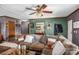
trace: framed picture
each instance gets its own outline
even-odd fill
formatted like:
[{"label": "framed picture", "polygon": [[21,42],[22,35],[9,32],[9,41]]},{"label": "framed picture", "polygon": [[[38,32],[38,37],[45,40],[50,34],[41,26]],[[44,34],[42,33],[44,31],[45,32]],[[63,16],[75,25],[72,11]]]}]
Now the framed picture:
[{"label": "framed picture", "polygon": [[38,22],[40,23],[36,23],[36,33],[44,33],[44,22]]},{"label": "framed picture", "polygon": [[47,27],[48,30],[51,29],[51,23],[49,23],[48,22]]},{"label": "framed picture", "polygon": [[34,28],[34,24],[32,23],[30,23],[30,27],[33,28]]},{"label": "framed picture", "polygon": [[73,23],[73,28],[79,28],[79,21],[77,21]]}]

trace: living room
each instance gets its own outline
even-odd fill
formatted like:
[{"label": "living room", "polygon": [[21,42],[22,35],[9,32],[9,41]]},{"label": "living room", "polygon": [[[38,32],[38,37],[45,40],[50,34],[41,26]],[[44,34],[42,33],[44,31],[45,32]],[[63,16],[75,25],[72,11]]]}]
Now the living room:
[{"label": "living room", "polygon": [[78,49],[79,43],[79,25],[78,27],[79,23],[79,4],[0,4],[0,43],[1,41],[0,46],[0,54],[3,55],[79,55],[79,47]]}]

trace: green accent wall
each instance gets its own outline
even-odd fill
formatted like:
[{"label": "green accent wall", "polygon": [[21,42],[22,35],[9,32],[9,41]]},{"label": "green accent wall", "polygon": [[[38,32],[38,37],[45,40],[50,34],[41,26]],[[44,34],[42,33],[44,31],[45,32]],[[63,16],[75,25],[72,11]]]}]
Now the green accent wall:
[{"label": "green accent wall", "polygon": [[[63,28],[63,33],[60,33],[66,37],[67,37],[67,31],[68,33],[67,27],[68,29],[67,24],[67,18],[46,18],[42,19],[37,19],[31,20],[31,23],[34,24],[34,28],[31,29],[30,34],[34,34],[36,30],[36,23],[39,22],[44,22],[45,28],[45,34],[50,36],[53,35],[54,35],[54,24],[62,24]],[[49,29],[51,30],[47,29],[48,24],[51,24],[51,29]]]}]

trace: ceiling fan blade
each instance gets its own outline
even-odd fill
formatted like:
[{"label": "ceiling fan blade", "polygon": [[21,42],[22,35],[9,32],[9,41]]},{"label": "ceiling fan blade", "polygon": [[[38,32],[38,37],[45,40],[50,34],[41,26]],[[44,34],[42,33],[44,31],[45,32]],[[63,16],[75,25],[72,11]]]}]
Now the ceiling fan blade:
[{"label": "ceiling fan blade", "polygon": [[43,11],[43,13],[54,13],[51,11]]},{"label": "ceiling fan blade", "polygon": [[35,7],[39,7],[38,8],[42,6],[38,5]]},{"label": "ceiling fan blade", "polygon": [[36,13],[37,12],[33,12],[33,13],[28,14],[31,15],[32,15]]},{"label": "ceiling fan blade", "polygon": [[27,10],[31,10],[36,11],[34,9],[30,8],[26,8]]},{"label": "ceiling fan blade", "polygon": [[40,9],[44,9],[48,6],[46,4],[43,4]]}]

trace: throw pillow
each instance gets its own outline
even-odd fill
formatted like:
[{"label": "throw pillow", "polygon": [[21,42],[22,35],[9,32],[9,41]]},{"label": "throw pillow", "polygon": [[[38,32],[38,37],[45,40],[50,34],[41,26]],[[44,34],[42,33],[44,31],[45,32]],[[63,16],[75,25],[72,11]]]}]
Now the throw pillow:
[{"label": "throw pillow", "polygon": [[62,35],[61,34],[58,38],[59,41],[63,42],[63,41],[67,39]]},{"label": "throw pillow", "polygon": [[55,44],[55,45],[52,52],[53,55],[63,55],[65,51],[65,47],[63,45],[60,41],[57,41]]},{"label": "throw pillow", "polygon": [[24,41],[25,42],[27,42],[32,43],[34,38],[32,35],[26,35],[26,37]]},{"label": "throw pillow", "polygon": [[56,41],[56,39],[50,38],[48,38],[48,44],[54,44]]},{"label": "throw pillow", "polygon": [[40,40],[39,41],[40,43],[47,44],[48,39],[47,36],[42,36]]}]

